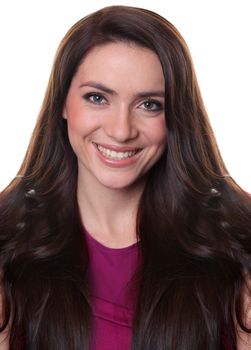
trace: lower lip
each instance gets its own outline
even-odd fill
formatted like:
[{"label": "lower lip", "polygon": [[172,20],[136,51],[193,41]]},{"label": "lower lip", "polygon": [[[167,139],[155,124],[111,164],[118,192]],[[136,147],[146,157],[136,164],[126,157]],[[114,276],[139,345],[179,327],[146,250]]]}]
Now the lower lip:
[{"label": "lower lip", "polygon": [[105,156],[98,150],[97,146],[95,146],[96,152],[99,159],[106,165],[110,167],[117,168],[122,168],[130,166],[134,164],[137,160],[141,151],[137,152],[135,155],[124,159],[118,160],[109,158]]}]

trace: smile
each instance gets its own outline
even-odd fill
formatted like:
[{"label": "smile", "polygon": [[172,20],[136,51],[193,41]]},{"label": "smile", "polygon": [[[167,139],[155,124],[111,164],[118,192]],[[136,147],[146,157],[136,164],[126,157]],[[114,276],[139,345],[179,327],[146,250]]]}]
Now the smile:
[{"label": "smile", "polygon": [[100,145],[96,144],[97,148],[102,155],[110,159],[115,160],[122,160],[133,157],[134,155],[140,151],[140,149],[131,150],[125,151],[117,151],[106,148]]}]

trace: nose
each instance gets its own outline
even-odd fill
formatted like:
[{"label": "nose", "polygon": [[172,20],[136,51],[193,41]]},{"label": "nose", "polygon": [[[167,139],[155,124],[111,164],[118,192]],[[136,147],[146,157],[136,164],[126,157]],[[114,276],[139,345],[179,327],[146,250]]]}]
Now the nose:
[{"label": "nose", "polygon": [[107,116],[104,126],[105,131],[108,136],[116,141],[122,143],[134,139],[138,136],[138,131],[137,124],[133,115],[132,111],[126,106],[125,105],[114,108],[114,110],[110,111],[109,116]]}]

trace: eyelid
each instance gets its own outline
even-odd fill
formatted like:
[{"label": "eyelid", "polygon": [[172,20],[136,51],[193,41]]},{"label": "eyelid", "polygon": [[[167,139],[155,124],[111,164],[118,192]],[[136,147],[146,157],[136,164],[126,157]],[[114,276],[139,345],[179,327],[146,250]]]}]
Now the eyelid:
[{"label": "eyelid", "polygon": [[92,91],[93,92],[88,92],[81,96],[85,99],[85,100],[91,103],[96,104],[104,104],[104,102],[101,102],[100,103],[92,101],[90,99],[91,96],[98,96],[104,100],[105,100],[105,102],[108,102],[106,98],[103,93]]},{"label": "eyelid", "polygon": [[150,98],[147,98],[140,102],[139,106],[137,107],[139,107],[148,102],[156,105],[156,109],[144,109],[149,112],[153,112],[160,111],[164,109],[164,103],[163,103],[159,100],[154,98],[148,97]]},{"label": "eyelid", "polygon": [[[89,91],[91,92],[87,92],[81,96],[88,102],[94,105],[104,105],[108,103],[108,101],[104,93],[97,91]],[[164,103],[156,98],[150,97],[151,96],[147,97],[146,97],[139,102],[137,108],[141,108],[142,106],[143,105],[148,102],[156,105],[154,109],[142,108],[144,111],[149,112],[159,112],[163,110],[164,108]],[[89,98],[93,96],[97,96],[101,98],[101,101],[93,101]]]}]

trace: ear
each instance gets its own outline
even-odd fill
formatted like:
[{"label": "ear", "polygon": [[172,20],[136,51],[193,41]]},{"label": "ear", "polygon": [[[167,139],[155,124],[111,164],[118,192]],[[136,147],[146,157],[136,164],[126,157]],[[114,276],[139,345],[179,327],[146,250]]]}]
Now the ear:
[{"label": "ear", "polygon": [[64,107],[62,115],[62,118],[67,120],[67,116],[65,107]]}]

